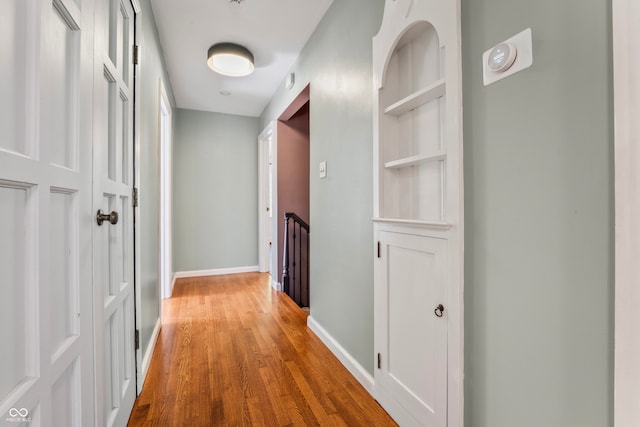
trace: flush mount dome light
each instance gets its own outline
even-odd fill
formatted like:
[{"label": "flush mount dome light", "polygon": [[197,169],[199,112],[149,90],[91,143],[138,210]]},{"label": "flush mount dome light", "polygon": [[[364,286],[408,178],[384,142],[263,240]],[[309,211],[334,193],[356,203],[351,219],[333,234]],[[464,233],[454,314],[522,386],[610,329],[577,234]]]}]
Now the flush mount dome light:
[{"label": "flush mount dome light", "polygon": [[254,70],[254,55],[246,48],[237,44],[225,42],[216,44],[210,47],[208,51],[208,56],[207,65],[214,71],[223,75],[236,77],[250,75]]}]

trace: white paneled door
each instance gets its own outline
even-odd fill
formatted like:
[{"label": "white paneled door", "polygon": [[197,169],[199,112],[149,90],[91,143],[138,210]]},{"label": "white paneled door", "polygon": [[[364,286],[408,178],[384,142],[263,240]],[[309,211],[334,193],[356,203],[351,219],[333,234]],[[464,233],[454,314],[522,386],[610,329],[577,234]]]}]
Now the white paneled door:
[{"label": "white paneled door", "polygon": [[91,206],[92,189],[91,184],[93,0],[1,0],[0,6],[0,91],[2,102],[0,110],[0,279],[2,294],[0,301],[0,425],[71,426],[94,425],[91,242],[92,225]]},{"label": "white paneled door", "polygon": [[375,267],[377,289],[375,326],[377,333],[379,350],[376,377],[377,399],[401,426],[447,426],[447,308],[441,303],[446,302],[446,290],[447,240],[393,232],[381,231],[379,235],[380,251]]},{"label": "white paneled door", "polygon": [[132,169],[133,151],[133,69],[134,13],[130,0],[96,0],[95,28],[93,170],[93,266],[95,325],[96,403],[97,425],[120,426],[126,425],[135,397],[135,342],[133,268],[133,214],[132,199],[133,177]]}]

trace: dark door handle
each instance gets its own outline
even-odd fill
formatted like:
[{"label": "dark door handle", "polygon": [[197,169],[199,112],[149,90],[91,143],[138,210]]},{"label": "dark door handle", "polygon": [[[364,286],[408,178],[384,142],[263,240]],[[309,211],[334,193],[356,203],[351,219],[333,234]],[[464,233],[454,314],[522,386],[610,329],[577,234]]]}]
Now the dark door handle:
[{"label": "dark door handle", "polygon": [[102,225],[104,221],[107,221],[113,225],[117,224],[118,220],[118,214],[116,211],[112,211],[112,212],[108,214],[104,214],[102,210],[100,209],[97,211],[96,218],[97,223],[100,227]]},{"label": "dark door handle", "polygon": [[444,306],[441,304],[439,304],[434,310],[434,314],[438,317],[442,317],[444,312]]}]

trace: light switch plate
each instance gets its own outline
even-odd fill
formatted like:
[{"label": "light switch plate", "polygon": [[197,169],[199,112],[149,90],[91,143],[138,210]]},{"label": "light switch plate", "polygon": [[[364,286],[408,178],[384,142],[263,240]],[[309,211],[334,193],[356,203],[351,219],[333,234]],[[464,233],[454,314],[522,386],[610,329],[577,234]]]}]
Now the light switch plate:
[{"label": "light switch plate", "polygon": [[497,81],[512,75],[531,66],[533,61],[532,52],[532,32],[531,27],[527,29],[516,35],[502,42],[496,44],[496,46],[501,43],[509,44],[515,46],[517,50],[517,54],[513,63],[509,68],[502,72],[497,72],[493,71],[489,68],[488,61],[490,53],[493,49],[492,47],[483,53],[483,80],[485,87]]},{"label": "light switch plate", "polygon": [[319,163],[319,177],[321,178],[325,178],[327,175],[327,162],[325,161],[323,161]]}]

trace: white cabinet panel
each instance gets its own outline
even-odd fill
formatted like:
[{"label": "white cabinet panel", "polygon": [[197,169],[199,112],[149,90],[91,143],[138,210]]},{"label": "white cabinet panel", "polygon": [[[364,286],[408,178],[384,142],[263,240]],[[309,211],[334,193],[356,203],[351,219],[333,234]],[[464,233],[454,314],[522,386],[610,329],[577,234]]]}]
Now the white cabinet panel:
[{"label": "white cabinet panel", "polygon": [[377,398],[392,416],[403,425],[445,426],[447,405],[447,319],[445,315],[438,317],[433,310],[442,303],[446,314],[446,256],[447,241],[442,239],[382,231],[378,234],[382,252],[376,263],[376,308],[381,308],[376,313],[376,331],[380,333],[376,342],[376,349],[379,354],[380,365],[376,377]]},{"label": "white cabinet panel", "polygon": [[0,235],[4,241],[0,248],[0,269],[2,273],[3,293],[0,299],[0,342],[4,349],[0,366],[0,401],[27,376],[26,355],[27,323],[25,306],[27,305],[25,276],[26,262],[26,228],[25,219],[27,211],[27,189],[4,187],[0,185]]},{"label": "white cabinet panel", "polygon": [[0,64],[2,64],[2,78],[0,78],[0,97],[3,101],[0,111],[0,128],[2,132],[0,139],[0,149],[5,149],[20,153],[26,154],[24,131],[25,120],[24,113],[26,106],[25,100],[26,92],[26,55],[27,35],[26,31],[27,25],[27,8],[28,2],[24,0],[3,0],[0,16]]},{"label": "white cabinet panel", "polygon": [[73,261],[77,255],[77,239],[78,225],[75,196],[73,193],[51,192],[50,199],[50,217],[55,227],[51,227],[50,249],[51,263],[50,283],[51,289],[50,334],[51,350],[54,354],[69,337],[77,335],[78,331],[78,314],[79,288],[77,275],[73,274]]},{"label": "white cabinet panel", "polygon": [[47,143],[40,148],[49,152],[45,155],[51,163],[71,169],[77,169],[76,155],[78,136],[79,75],[80,57],[80,32],[70,27],[69,22],[62,17],[57,8],[51,6],[51,18],[44,29],[48,35],[43,38],[43,49],[41,55],[41,63],[44,71],[41,75],[40,115],[41,123],[40,136],[42,141]]},{"label": "white cabinet panel", "polygon": [[52,394],[52,420],[55,420],[55,425],[74,427],[78,427],[82,426],[80,418],[81,414],[77,403],[79,399],[79,392],[80,388],[77,361],[74,361],[62,374],[53,385]]}]

